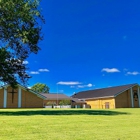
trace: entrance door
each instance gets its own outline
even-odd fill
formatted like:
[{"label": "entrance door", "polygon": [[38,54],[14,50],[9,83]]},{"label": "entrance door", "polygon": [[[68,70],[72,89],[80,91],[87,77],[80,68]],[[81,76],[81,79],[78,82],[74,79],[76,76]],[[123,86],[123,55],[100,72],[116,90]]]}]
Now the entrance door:
[{"label": "entrance door", "polygon": [[137,90],[134,90],[133,99],[134,103],[134,107],[137,108],[139,107],[138,96]]},{"label": "entrance door", "polygon": [[109,102],[105,102],[105,109],[109,109]]}]

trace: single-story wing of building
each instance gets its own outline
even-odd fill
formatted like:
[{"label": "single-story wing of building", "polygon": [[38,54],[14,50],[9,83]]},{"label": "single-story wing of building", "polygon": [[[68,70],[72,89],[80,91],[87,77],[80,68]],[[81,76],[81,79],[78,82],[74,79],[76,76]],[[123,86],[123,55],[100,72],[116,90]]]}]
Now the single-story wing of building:
[{"label": "single-story wing of building", "polygon": [[136,108],[140,107],[140,98],[139,85],[137,84],[130,84],[126,85],[112,87],[104,88],[92,90],[84,91],[79,92],[71,96],[74,98],[77,98],[86,102],[90,107],[94,109],[95,108],[99,109],[112,108],[131,108],[135,107]]},{"label": "single-story wing of building", "polygon": [[88,108],[87,103],[84,101],[77,98],[71,98],[71,102],[72,100],[71,104],[72,108]]},{"label": "single-story wing of building", "polygon": [[48,93],[50,94],[44,93],[40,93],[40,96],[41,94],[44,98],[45,96],[45,98],[43,102],[44,106],[51,105],[56,105],[63,104],[64,100],[66,102],[67,100],[67,103],[71,104],[71,98],[68,96],[64,94],[56,93]]},{"label": "single-story wing of building", "polygon": [[87,106],[86,107],[86,102],[81,100],[77,98],[72,98],[64,94],[53,93],[49,94],[43,93],[39,93],[42,95],[47,98],[44,99],[44,106],[55,105],[61,105],[65,102],[69,104],[66,105],[71,105],[72,108],[86,108]]}]

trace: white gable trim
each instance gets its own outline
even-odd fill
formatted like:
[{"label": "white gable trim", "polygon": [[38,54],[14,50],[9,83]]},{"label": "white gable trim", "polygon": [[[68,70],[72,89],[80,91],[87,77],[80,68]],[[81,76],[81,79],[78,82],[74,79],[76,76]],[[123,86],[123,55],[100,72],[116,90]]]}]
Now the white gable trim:
[{"label": "white gable trim", "polygon": [[21,106],[22,98],[21,100],[22,96],[21,87],[18,87],[18,108],[21,108]]},{"label": "white gable trim", "polygon": [[18,84],[19,87],[21,87],[21,89],[28,91],[38,96],[40,98],[45,99],[47,98],[42,95],[31,90],[23,86]]},{"label": "white gable trim", "polygon": [[7,106],[7,90],[8,89],[4,88],[4,98],[3,102],[4,100],[3,104],[3,108],[6,108]]},{"label": "white gable trim", "polygon": [[133,91],[131,87],[130,91],[131,101],[132,108],[134,108],[134,104],[133,95]]}]

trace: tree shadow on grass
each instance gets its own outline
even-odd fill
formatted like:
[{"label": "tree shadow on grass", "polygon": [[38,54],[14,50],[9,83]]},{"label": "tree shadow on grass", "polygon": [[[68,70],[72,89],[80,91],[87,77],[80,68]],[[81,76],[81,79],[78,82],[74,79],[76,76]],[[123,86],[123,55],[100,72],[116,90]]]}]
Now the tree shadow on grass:
[{"label": "tree shadow on grass", "polygon": [[115,111],[107,110],[85,110],[87,109],[79,110],[74,109],[72,110],[52,110],[54,109],[50,110],[34,110],[36,109],[28,110],[18,110],[18,108],[16,112],[15,110],[13,111],[8,110],[2,111],[1,109],[0,114],[0,116],[25,116],[40,115],[47,115],[45,116],[50,115],[109,115],[107,116],[116,115],[123,115],[128,114],[130,113],[124,112]]}]

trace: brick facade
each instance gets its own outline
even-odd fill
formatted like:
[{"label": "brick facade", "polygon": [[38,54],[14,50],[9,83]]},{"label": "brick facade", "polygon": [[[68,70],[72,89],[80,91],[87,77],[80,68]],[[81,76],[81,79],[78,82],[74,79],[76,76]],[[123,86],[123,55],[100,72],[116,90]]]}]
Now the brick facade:
[{"label": "brick facade", "polygon": [[[20,108],[42,108],[43,106],[43,98],[40,97],[34,93],[30,91],[28,91],[25,89],[20,87],[21,89],[21,104]],[[18,88],[16,89],[14,89],[15,94],[14,92],[13,97],[13,102],[12,99],[12,89],[9,85],[6,89],[7,94],[6,107],[7,108],[18,108],[18,104],[20,104],[18,100],[19,100],[18,97],[19,99],[19,95],[18,91],[19,92]],[[4,108],[4,89],[2,89],[4,88],[0,89],[0,108]]]},{"label": "brick facade", "polygon": [[[131,108],[132,106],[131,100],[131,95],[130,91],[131,93],[130,89],[118,95],[115,99],[116,108]],[[134,98],[133,96],[132,99],[133,97],[132,101],[133,99],[134,105],[134,107],[137,108],[139,107],[139,103],[138,99],[134,99]],[[132,88],[132,91],[133,93],[132,94],[134,95],[134,92],[133,92],[135,90],[136,92],[138,87],[136,86]]]},{"label": "brick facade", "polygon": [[13,103],[12,100],[12,95],[11,91],[12,93],[12,89],[13,88],[9,87],[7,89],[7,108],[17,108],[18,106],[18,89],[16,89],[13,91],[17,93],[14,93],[13,98]]},{"label": "brick facade", "polygon": [[21,107],[24,108],[42,108],[43,106],[43,99],[42,99],[36,95],[28,91],[22,90],[22,98],[21,96],[22,100]]}]

